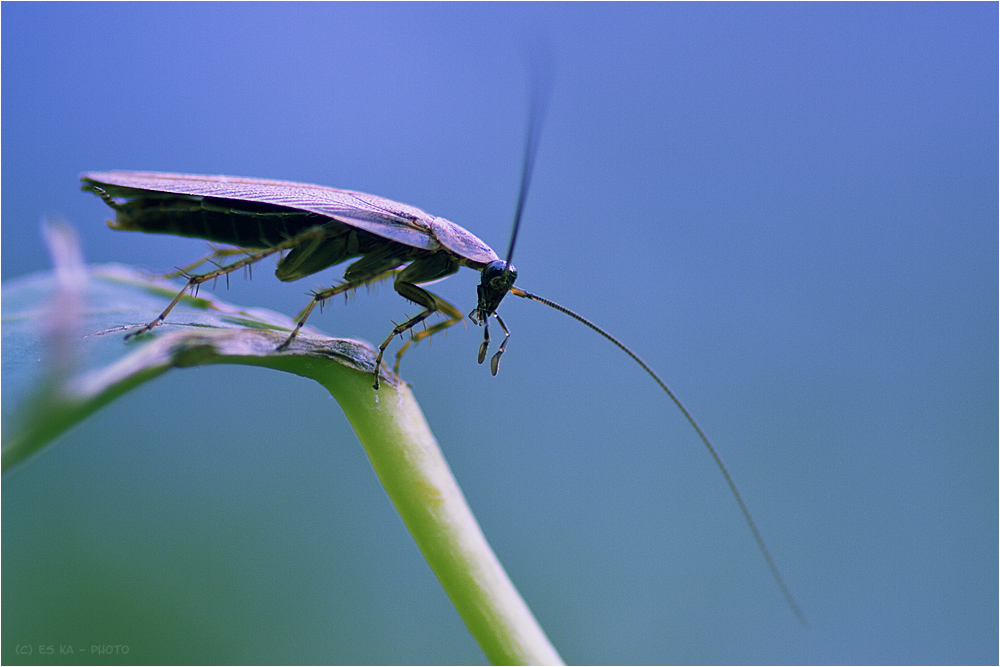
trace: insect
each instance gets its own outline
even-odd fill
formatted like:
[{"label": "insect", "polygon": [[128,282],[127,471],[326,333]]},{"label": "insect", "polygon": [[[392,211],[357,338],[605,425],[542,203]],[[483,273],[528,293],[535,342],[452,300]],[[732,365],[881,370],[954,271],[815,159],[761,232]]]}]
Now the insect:
[{"label": "insect", "polygon": [[[395,291],[424,310],[394,327],[377,351],[373,389],[379,389],[379,373],[384,353],[394,338],[410,332],[412,337],[396,352],[395,371],[404,352],[413,344],[464,320],[460,309],[420,285],[443,279],[464,266],[481,272],[476,306],[467,316],[484,330],[477,361],[483,364],[490,345],[488,320],[495,317],[505,336],[491,359],[490,370],[495,376],[511,333],[496,310],[507,293],[541,303],[580,321],[626,353],[651,376],[690,423],[722,473],[783,596],[800,622],[806,621],[783,578],[721,457],[687,409],[653,370],[618,339],[574,311],[514,286],[517,273],[511,262],[530,180],[539,136],[540,113],[532,113],[510,246],[503,260],[485,243],[459,225],[411,206],[360,192],[286,181],[152,172],[112,172],[83,174],[82,189],[99,195],[116,213],[116,219],[108,223],[113,229],[187,236],[236,247],[220,250],[181,271],[189,281],[156,319],[125,337],[141,335],[160,325],[188,290],[282,252],[275,274],[281,281],[294,281],[352,259],[340,284],[313,292],[311,302],[297,315],[295,327],[277,351],[287,350],[316,306],[335,295],[386,279],[393,279]],[[189,269],[239,254],[240,258],[201,274],[190,274]],[[417,332],[412,329],[436,312],[446,319]]]}]

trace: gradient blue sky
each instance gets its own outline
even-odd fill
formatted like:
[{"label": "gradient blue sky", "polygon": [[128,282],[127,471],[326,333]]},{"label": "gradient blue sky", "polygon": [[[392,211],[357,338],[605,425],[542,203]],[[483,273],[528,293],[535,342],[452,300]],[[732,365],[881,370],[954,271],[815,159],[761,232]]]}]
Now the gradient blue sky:
[{"label": "gradient blue sky", "polygon": [[[460,329],[408,353],[402,367],[495,550],[566,660],[575,663],[991,663],[998,660],[998,261],[997,4],[345,4],[2,4],[2,275],[6,281],[49,266],[37,225],[43,214],[59,214],[78,227],[87,259],[165,271],[204,252],[198,241],[111,232],[104,203],[77,190],[81,171],[116,169],[220,173],[307,181],[379,194],[454,220],[503,252],[516,197],[527,103],[524,45],[548,41],[556,62],[555,82],[516,259],[520,286],[578,310],[622,338],[669,382],[720,449],[812,626],[803,630],[786,608],[722,479],[689,426],[642,371],[597,336],[543,306],[509,299],[500,309],[513,334],[498,378],[474,362],[481,331]],[[257,369],[211,368],[176,372],[112,404],[3,480],[3,660],[16,642],[110,641],[130,645],[129,662],[481,662],[481,655],[402,527],[337,407],[317,385]],[[311,323],[332,335],[379,341],[410,306],[386,287],[328,308]],[[295,314],[322,278],[281,285],[264,270],[218,294],[231,301]],[[464,270],[436,290],[468,312],[474,305],[476,274]]]}]

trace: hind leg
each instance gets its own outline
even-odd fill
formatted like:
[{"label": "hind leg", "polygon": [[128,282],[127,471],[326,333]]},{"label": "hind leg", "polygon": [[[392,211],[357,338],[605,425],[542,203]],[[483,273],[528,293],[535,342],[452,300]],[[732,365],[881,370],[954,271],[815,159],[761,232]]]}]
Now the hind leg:
[{"label": "hind leg", "polygon": [[251,265],[273,254],[292,248],[309,239],[323,236],[325,233],[322,228],[316,227],[301,233],[279,244],[261,251],[253,252],[242,250],[237,250],[232,253],[224,250],[225,254],[244,253],[246,256],[228,265],[222,266],[208,273],[187,276],[188,282],[158,317],[138,330],[125,335],[126,340],[148,332],[164,321],[173,308],[178,304],[185,293],[205,282],[227,275],[232,272]]},{"label": "hind leg", "polygon": [[254,253],[244,248],[236,247],[232,248],[216,247],[212,244],[209,244],[213,252],[183,267],[179,267],[174,271],[166,274],[162,277],[169,279],[180,277],[190,277],[192,272],[200,266],[210,262],[221,269],[221,264],[215,260],[237,255],[249,255]]}]

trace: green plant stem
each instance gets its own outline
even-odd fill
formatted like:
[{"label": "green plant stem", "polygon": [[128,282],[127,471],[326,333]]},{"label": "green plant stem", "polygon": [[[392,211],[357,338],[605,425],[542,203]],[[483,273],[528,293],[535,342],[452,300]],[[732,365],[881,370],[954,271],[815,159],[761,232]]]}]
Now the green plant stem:
[{"label": "green plant stem", "polygon": [[283,332],[249,329],[183,329],[159,335],[125,358],[105,368],[66,381],[61,387],[47,389],[38,400],[39,422],[53,426],[36,428],[12,439],[3,450],[5,470],[43,446],[51,438],[116,397],[172,368],[221,363],[261,366],[292,373],[318,381],[338,401],[355,430],[379,478],[416,543],[477,642],[492,664],[562,664],[561,659],[492,552],[443,456],[410,389],[392,375],[384,378],[378,391],[371,389],[374,351],[366,345],[350,340],[300,338],[289,351],[277,355],[273,350],[287,335]]},{"label": "green plant stem", "polygon": [[361,441],[376,472],[411,534],[469,629],[492,664],[562,664],[561,659],[512,583],[485,539],[410,390],[405,385],[384,382],[378,392],[372,390],[372,375],[364,372],[332,372],[310,373],[308,359],[303,358],[301,371],[291,366],[287,370],[311,377],[327,388],[342,407]]},{"label": "green plant stem", "polygon": [[[89,277],[86,288],[72,295],[60,281],[41,277],[5,288],[5,335],[5,352],[17,351],[19,357],[32,359],[35,348],[50,358],[34,385],[33,396],[21,396],[20,408],[11,413],[15,427],[4,429],[3,468],[5,472],[45,446],[52,439],[113,399],[174,368],[223,363],[268,367],[316,380],[337,400],[354,428],[378,476],[410,532],[476,641],[493,664],[561,664],[560,658],[489,547],[409,388],[392,374],[383,371],[380,390],[372,389],[375,352],[369,345],[351,340],[321,338],[304,331],[287,351],[276,352],[277,346],[287,338],[287,319],[265,311],[241,311],[214,299],[188,298],[175,312],[174,324],[130,345],[121,342],[122,328],[111,318],[148,319],[149,313],[136,314],[135,307],[159,309],[172,291],[119,267],[81,272]],[[68,298],[52,300],[59,308],[39,309],[36,305],[51,299],[52,291]],[[72,333],[79,329],[90,332],[83,340]],[[36,366],[29,364],[16,367],[24,373]],[[94,367],[85,360],[105,359]],[[149,294],[156,294],[153,303],[144,304]],[[63,305],[75,299],[76,307]]]}]

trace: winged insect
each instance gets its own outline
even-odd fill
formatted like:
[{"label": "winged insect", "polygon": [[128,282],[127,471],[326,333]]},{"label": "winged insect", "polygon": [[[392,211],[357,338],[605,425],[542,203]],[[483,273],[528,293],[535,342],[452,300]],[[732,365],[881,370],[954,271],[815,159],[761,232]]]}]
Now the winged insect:
[{"label": "winged insect", "polygon": [[[465,266],[481,273],[476,306],[467,317],[485,329],[477,360],[483,364],[490,344],[488,320],[495,317],[505,336],[491,359],[490,370],[495,376],[511,333],[496,310],[507,293],[541,303],[580,321],[626,353],[650,375],[689,422],[719,468],[781,592],[796,617],[805,625],[805,618],[787,586],[726,466],[702,429],[673,392],[651,368],[614,336],[570,309],[514,286],[517,273],[511,262],[532,173],[543,113],[536,93],[529,128],[518,201],[507,256],[503,260],[483,241],[457,224],[414,207],[366,193],[302,183],[263,179],[129,171],[82,174],[82,189],[99,195],[117,214],[108,224],[116,230],[179,235],[229,245],[181,271],[189,280],[159,317],[125,337],[146,333],[162,322],[187,291],[278,253],[287,252],[278,262],[276,276],[283,281],[294,281],[352,259],[340,284],[314,292],[308,305],[298,314],[294,329],[277,350],[287,350],[318,303],[355,288],[392,278],[395,291],[424,310],[396,326],[378,348],[373,387],[379,389],[379,371],[385,350],[396,336],[401,336],[438,311],[446,319],[415,333],[396,353],[394,371],[409,346],[464,320],[460,309],[420,285],[447,277]],[[242,257],[205,273],[190,274],[198,265],[238,255]]]}]

